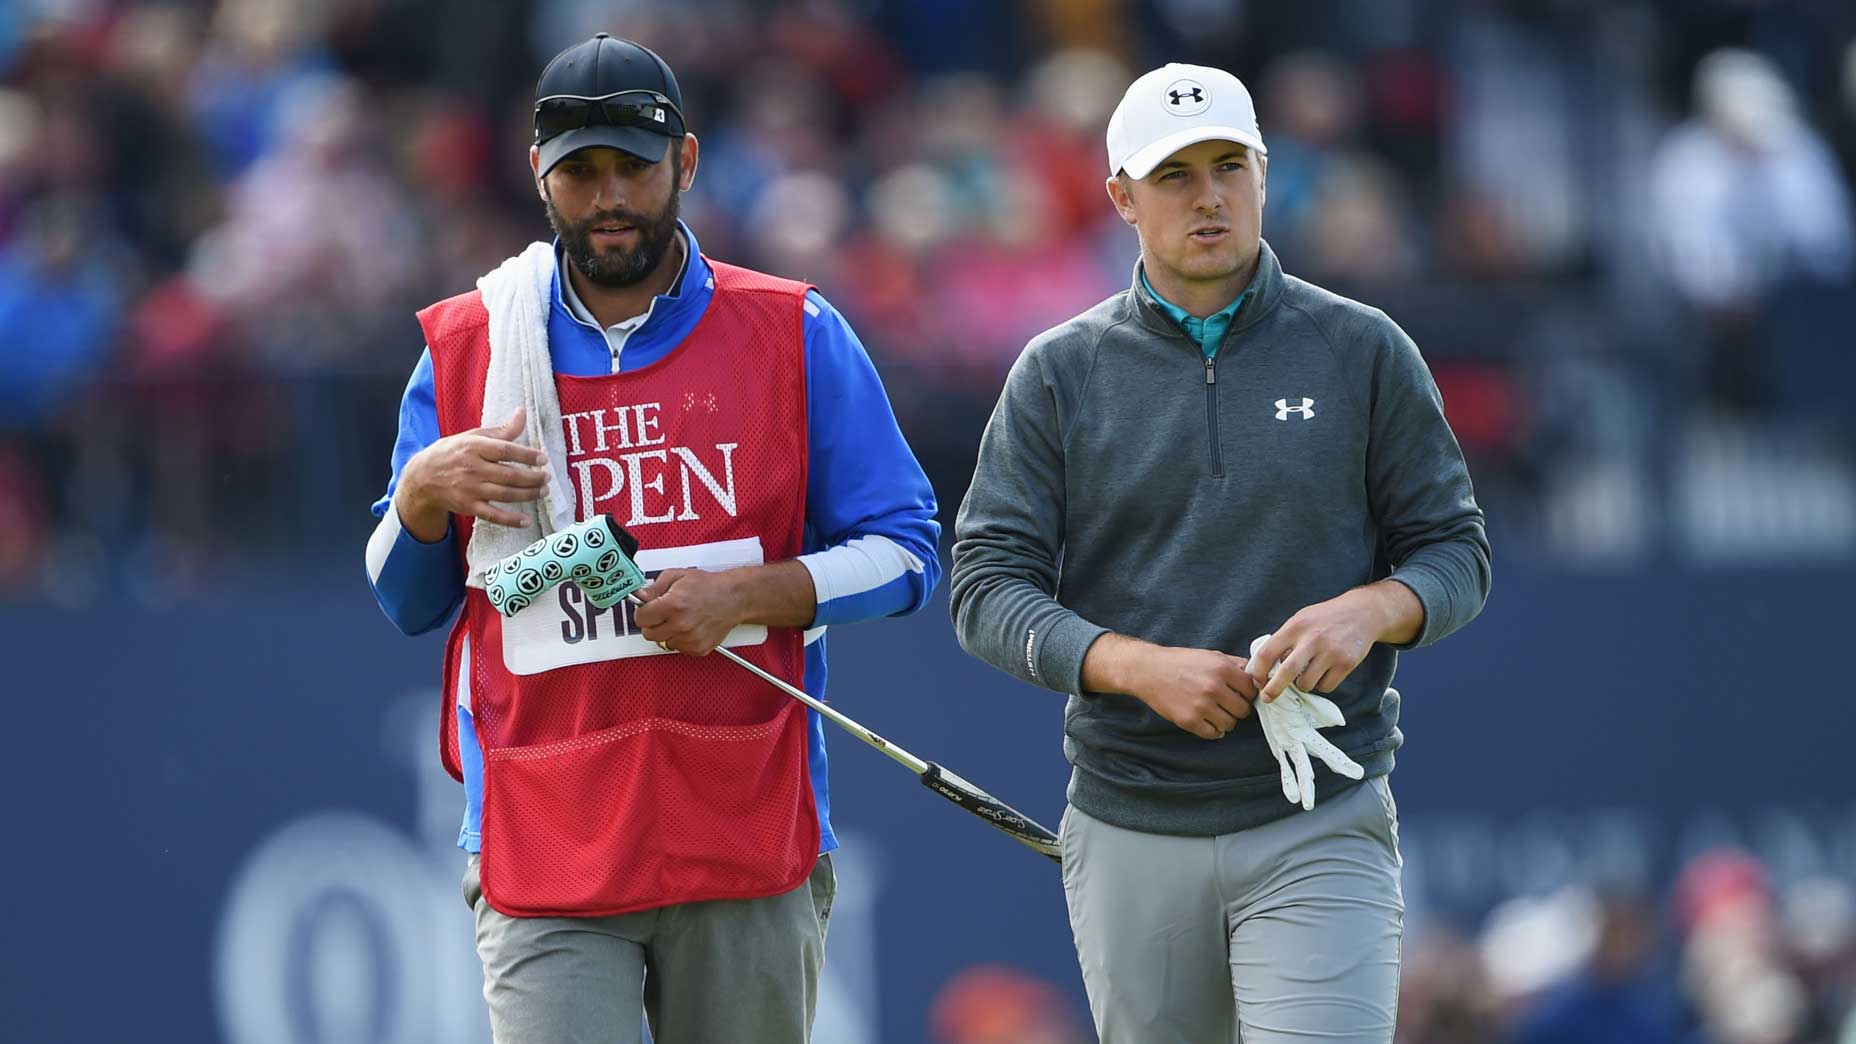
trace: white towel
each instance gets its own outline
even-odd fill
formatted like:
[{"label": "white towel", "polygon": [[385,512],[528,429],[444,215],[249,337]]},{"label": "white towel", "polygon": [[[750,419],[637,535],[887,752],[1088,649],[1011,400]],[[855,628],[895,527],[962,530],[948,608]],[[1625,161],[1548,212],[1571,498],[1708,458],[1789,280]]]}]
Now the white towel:
[{"label": "white towel", "polygon": [[554,248],[548,243],[536,242],[477,281],[487,311],[490,352],[483,401],[482,423],[486,426],[505,424],[519,407],[525,408],[527,421],[518,441],[545,453],[550,474],[548,492],[535,504],[499,504],[504,508],[530,517],[525,527],[507,527],[482,519],[476,520],[467,552],[469,586],[483,587],[482,573],[491,565],[574,522],[560,407],[549,350],[547,327],[555,268]]}]

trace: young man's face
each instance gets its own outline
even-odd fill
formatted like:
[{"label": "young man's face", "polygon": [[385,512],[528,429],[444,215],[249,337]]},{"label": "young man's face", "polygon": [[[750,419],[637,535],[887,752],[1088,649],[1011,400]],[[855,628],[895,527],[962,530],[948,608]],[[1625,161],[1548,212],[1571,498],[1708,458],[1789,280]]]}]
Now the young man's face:
[{"label": "young man's face", "polygon": [[[697,151],[693,134],[666,140],[665,157],[653,163],[609,147],[588,147],[569,154],[536,182],[550,221],[574,267],[591,283],[616,290],[637,284],[657,268],[675,237],[681,192],[692,182]],[[531,165],[539,167],[538,150],[531,150]]]},{"label": "young man's face", "polygon": [[1136,228],[1146,255],[1176,278],[1189,282],[1224,280],[1252,265],[1258,255],[1265,193],[1265,161],[1245,146],[1229,141],[1206,141],[1179,150],[1138,181],[1120,174],[1109,177],[1108,191],[1123,219]]}]

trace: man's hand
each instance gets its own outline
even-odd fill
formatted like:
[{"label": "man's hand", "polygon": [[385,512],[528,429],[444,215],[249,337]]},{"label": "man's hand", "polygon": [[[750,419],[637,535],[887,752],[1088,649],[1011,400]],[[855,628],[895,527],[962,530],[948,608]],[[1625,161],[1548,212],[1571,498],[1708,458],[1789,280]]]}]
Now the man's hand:
[{"label": "man's hand", "polygon": [[521,434],[526,424],[525,409],[519,408],[503,425],[487,426],[441,438],[412,457],[403,468],[394,496],[394,506],[405,529],[427,544],[443,538],[453,513],[512,527],[527,526],[529,517],[497,507],[493,502],[522,503],[538,501],[547,488],[546,456],[540,451],[513,441]]},{"label": "man's hand", "polygon": [[1249,717],[1257,692],[1256,682],[1245,672],[1246,660],[1216,651],[1160,646],[1109,633],[1096,641],[1087,653],[1083,668],[1083,686],[1090,691],[1120,693],[1139,699],[1160,716],[1187,732],[1208,740],[1217,740],[1236,727],[1238,719]]},{"label": "man's hand", "polygon": [[1337,597],[1299,610],[1257,650],[1248,662],[1249,674],[1261,688],[1261,699],[1271,702],[1292,684],[1307,692],[1332,693],[1362,661],[1376,641],[1401,642],[1412,640],[1423,623],[1423,608],[1409,588],[1395,581],[1384,581],[1349,591]]},{"label": "man's hand", "polygon": [[[1286,799],[1308,810],[1313,810],[1316,794],[1313,769],[1309,757],[1311,751],[1336,773],[1357,780],[1363,778],[1363,768],[1321,736],[1316,730],[1346,725],[1343,714],[1333,701],[1290,685],[1278,699],[1258,705],[1257,714],[1268,744],[1279,765],[1282,788]],[[1272,637],[1265,634],[1252,642],[1253,662],[1256,652]]]},{"label": "man's hand", "polygon": [[799,560],[788,560],[715,572],[683,568],[665,570],[636,596],[644,603],[634,611],[644,637],[671,650],[701,656],[717,649],[731,629],[743,625],[804,628],[812,625],[818,605],[810,571]]},{"label": "man's hand", "polygon": [[665,569],[636,596],[646,604],[636,607],[635,618],[645,638],[672,650],[704,657],[718,647],[730,631],[746,621],[746,606],[743,589],[733,574],[742,570],[713,572],[690,568]]}]

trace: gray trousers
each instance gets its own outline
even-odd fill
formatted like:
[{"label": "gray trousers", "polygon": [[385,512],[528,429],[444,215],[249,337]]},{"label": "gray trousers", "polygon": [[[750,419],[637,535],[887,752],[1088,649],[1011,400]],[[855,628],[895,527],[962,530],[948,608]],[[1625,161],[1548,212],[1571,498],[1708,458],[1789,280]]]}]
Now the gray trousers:
[{"label": "gray trousers", "polygon": [[600,918],[513,918],[494,910],[483,897],[478,879],[479,856],[470,856],[463,884],[464,896],[475,913],[477,949],[484,968],[484,991],[496,1044],[640,1044],[642,1011],[656,1044],[711,1044],[754,1041],[758,1044],[806,1044],[816,1009],[826,932],[836,884],[829,855],[821,856],[807,881],[788,893],[760,899],[698,902]]},{"label": "gray trousers", "polygon": [[1233,834],[1210,837],[1159,836],[1112,826],[1071,807],[1062,822],[1063,879],[1073,933],[1093,1017],[1102,1044],[1289,1044],[1295,1042],[1391,1044],[1395,1024],[1403,917],[1396,812],[1388,782],[1382,776],[1284,819]]}]

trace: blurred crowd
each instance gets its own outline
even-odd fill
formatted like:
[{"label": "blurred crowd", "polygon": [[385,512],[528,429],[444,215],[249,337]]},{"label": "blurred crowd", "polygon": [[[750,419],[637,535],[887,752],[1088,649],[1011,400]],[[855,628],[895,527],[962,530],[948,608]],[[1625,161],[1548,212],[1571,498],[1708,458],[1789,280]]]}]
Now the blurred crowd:
[{"label": "blurred crowd", "polygon": [[[1546,896],[1511,900],[1492,912],[1473,936],[1432,924],[1407,932],[1396,1044],[1853,1044],[1856,1036],[1856,892],[1841,878],[1811,877],[1778,887],[1758,860],[1738,849],[1717,849],[1700,855],[1683,868],[1669,899],[1657,903],[1633,891],[1568,887]],[[1084,1014],[1055,986],[1015,968],[981,965],[958,973],[938,993],[930,1016],[935,1044],[1087,1044],[1094,1039]]]},{"label": "blurred crowd", "polygon": [[739,2],[416,0],[12,0],[0,12],[0,590],[35,590],[55,573],[61,597],[81,598],[126,571],[136,592],[182,589],[236,551],[354,544],[384,483],[397,397],[421,347],[412,310],[461,289],[546,228],[524,160],[533,76],[549,54],[599,29],[649,42],[677,68],[704,159],[684,212],[711,255],[813,281],[855,323],[951,516],[1003,373],[1028,337],[1128,285],[1135,240],[1104,200],[1105,117],[1134,73],[1170,58],[1224,64],[1252,84],[1271,151],[1265,233],[1291,271],[1386,308],[1426,350],[1504,546],[1594,558],[1856,555],[1856,436],[1842,390],[1856,371],[1843,331],[1855,316],[1850,185],[1856,146],[1856,8],[1808,3],[1538,0],[1260,5],[1203,0]]},{"label": "blurred crowd", "polygon": [[1547,896],[1511,900],[1491,913],[1473,939],[1442,931],[1420,932],[1407,948],[1399,1038],[1403,1044],[1847,1044],[1856,1038],[1856,894],[1845,879],[1814,875],[1780,885],[1757,859],[1738,849],[1706,851],[1683,867],[1670,896],[1658,901],[1631,890],[1603,891],[1570,886]]}]

